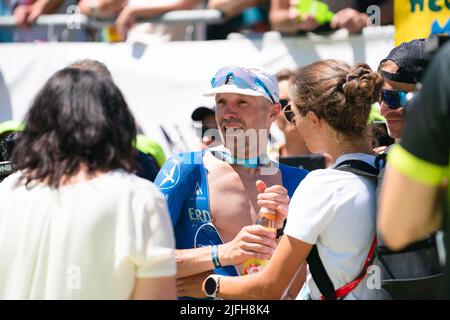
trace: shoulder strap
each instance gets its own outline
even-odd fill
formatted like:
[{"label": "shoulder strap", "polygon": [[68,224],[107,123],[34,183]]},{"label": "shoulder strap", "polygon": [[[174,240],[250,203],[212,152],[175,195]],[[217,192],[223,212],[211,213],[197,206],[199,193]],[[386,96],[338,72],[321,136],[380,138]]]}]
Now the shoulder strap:
[{"label": "shoulder strap", "polygon": [[384,167],[386,166],[387,157],[387,153],[385,150],[385,152],[378,154],[375,160],[375,165],[379,172],[381,172]]},{"label": "shoulder strap", "polygon": [[[335,300],[343,297],[356,287],[357,284],[361,281],[363,276],[359,275],[357,279],[351,283],[337,290],[336,291],[319,255],[318,250],[316,245],[314,245],[311,250],[307,258],[307,264],[308,262],[310,272],[318,288],[322,295],[322,300]],[[335,166],[334,169],[349,172],[370,178],[376,180],[377,182],[379,170],[378,169],[362,160],[351,159],[342,162]],[[361,273],[365,275],[368,266],[373,258],[376,239],[374,239],[363,269]]]},{"label": "shoulder strap", "polygon": [[330,278],[327,273],[319,255],[318,250],[316,245],[314,245],[311,250],[307,258],[307,261],[311,275],[318,288],[320,292],[323,296],[325,300],[336,300],[335,288]]},{"label": "shoulder strap", "polygon": [[350,172],[355,174],[371,178],[378,178],[379,170],[375,167],[362,160],[350,159],[352,160],[347,160],[340,163],[336,166],[335,165],[334,169],[342,171]]}]

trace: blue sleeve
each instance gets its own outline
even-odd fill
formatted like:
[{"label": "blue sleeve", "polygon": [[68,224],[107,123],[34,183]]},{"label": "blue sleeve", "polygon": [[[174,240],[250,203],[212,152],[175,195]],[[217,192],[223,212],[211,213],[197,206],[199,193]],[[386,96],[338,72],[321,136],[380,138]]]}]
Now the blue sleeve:
[{"label": "blue sleeve", "polygon": [[306,176],[309,172],[303,169],[295,168],[297,167],[288,166],[281,164],[279,164],[280,171],[281,169],[283,186],[288,190],[288,194],[291,199],[296,189],[300,183]]},{"label": "blue sleeve", "polygon": [[191,173],[195,165],[183,161],[183,155],[178,155],[180,156],[172,157],[167,160],[159,172],[156,178],[155,183],[163,194],[166,200],[173,226],[175,227],[179,219],[189,191],[192,193],[193,187],[193,182]]}]

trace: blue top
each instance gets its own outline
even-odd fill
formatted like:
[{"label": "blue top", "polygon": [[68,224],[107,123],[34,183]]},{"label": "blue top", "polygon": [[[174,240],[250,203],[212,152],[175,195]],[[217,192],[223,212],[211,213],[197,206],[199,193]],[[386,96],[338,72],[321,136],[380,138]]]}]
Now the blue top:
[{"label": "blue top", "polygon": [[[168,205],[169,211],[174,229],[177,249],[188,249],[216,244],[218,245],[223,243],[222,239],[212,223],[210,210],[207,177],[207,171],[203,163],[204,150],[199,152],[184,153],[169,159],[164,165],[156,178],[155,183],[164,195]],[[304,170],[279,164],[282,176],[282,184],[287,190],[290,198],[299,184],[308,172]],[[216,268],[214,273],[232,276],[238,275],[234,265],[222,268]]]}]

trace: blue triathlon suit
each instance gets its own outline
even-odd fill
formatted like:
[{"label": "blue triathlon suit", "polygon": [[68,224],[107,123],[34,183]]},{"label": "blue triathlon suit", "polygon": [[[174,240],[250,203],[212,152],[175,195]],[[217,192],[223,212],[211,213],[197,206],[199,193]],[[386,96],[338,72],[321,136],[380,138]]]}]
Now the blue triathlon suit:
[{"label": "blue triathlon suit", "polygon": [[[177,249],[190,249],[203,246],[214,245],[218,245],[223,243],[216,229],[212,226],[212,222],[209,203],[209,198],[207,178],[207,171],[203,163],[203,156],[205,151],[185,153],[169,159],[164,165],[156,178],[155,183],[164,195],[167,202],[175,234]],[[282,175],[282,184],[287,190],[290,197],[292,197],[295,190],[308,171],[292,167],[278,164]],[[234,265],[221,268],[215,268],[214,273],[230,276],[237,276],[238,274]]]}]

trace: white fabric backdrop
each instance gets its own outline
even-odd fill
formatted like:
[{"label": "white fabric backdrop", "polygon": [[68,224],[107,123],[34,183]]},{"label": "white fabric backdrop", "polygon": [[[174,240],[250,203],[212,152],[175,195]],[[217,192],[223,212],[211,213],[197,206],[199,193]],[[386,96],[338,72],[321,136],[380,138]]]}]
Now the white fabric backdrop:
[{"label": "white fabric backdrop", "polygon": [[310,36],[306,38],[282,37],[276,32],[267,33],[262,37],[253,39],[238,35],[232,36],[229,40],[204,42],[171,42],[106,44],[102,43],[64,43],[0,44],[0,121],[12,119],[21,120],[26,113],[33,97],[48,78],[57,70],[76,60],[87,58],[96,59],[106,64],[110,69],[114,79],[123,92],[138,122],[146,134],[159,141],[168,152],[170,151],[159,127],[162,123],[180,149],[198,148],[198,140],[193,129],[190,114],[200,104],[213,105],[213,99],[202,97],[202,93],[209,88],[210,79],[219,68],[226,65],[239,65],[249,67],[261,67],[273,72],[286,68],[293,68],[322,59],[340,59],[350,63],[366,62],[374,69],[394,46],[393,27],[377,27],[365,29],[362,35],[349,37],[344,29],[330,36]]}]

